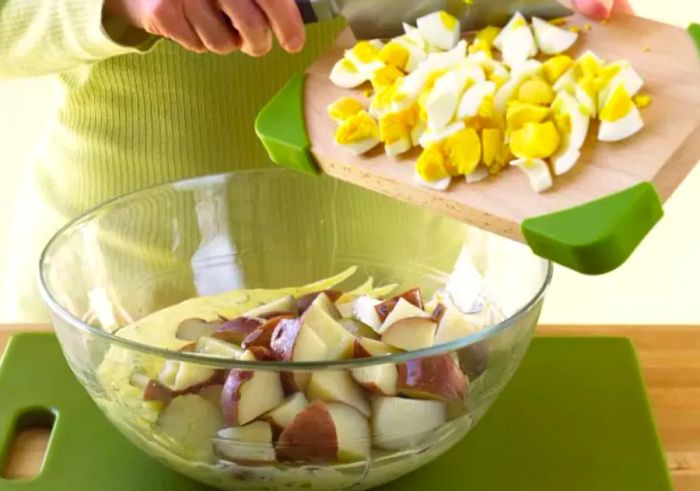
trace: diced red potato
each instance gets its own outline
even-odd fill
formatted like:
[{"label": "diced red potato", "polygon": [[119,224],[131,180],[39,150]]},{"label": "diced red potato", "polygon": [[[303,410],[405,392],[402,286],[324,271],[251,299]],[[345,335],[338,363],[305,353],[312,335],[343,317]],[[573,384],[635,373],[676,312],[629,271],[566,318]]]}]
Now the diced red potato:
[{"label": "diced red potato", "polygon": [[435,356],[414,359],[398,365],[398,374],[397,389],[400,394],[416,399],[426,399],[461,402],[465,400],[469,387],[469,382],[449,353]]},{"label": "diced red potato", "polygon": [[370,413],[370,406],[360,386],[354,381],[349,372],[342,370],[323,370],[312,373],[306,394],[309,400],[322,400],[326,402],[341,402],[356,408],[362,413],[368,417]]},{"label": "diced red potato", "polygon": [[375,306],[375,309],[381,321],[384,322],[389,314],[391,313],[398,303],[400,299],[403,299],[421,310],[424,309],[424,305],[420,289],[416,288],[407,291],[390,299],[386,300]]},{"label": "diced red potato", "polygon": [[196,342],[201,336],[210,336],[222,325],[221,321],[217,320],[209,322],[202,319],[193,318],[191,319],[185,319],[179,324],[175,333],[175,337],[180,340]]},{"label": "diced red potato", "polygon": [[384,334],[388,328],[400,320],[408,318],[421,317],[428,318],[431,316],[421,309],[401,297],[396,304],[396,305],[382,323],[379,332],[380,334]]},{"label": "diced red potato", "polygon": [[344,462],[353,462],[367,459],[370,453],[371,435],[368,420],[355,408],[339,403],[328,403],[318,400],[305,407],[281,434],[277,444],[277,458],[282,461],[302,462],[322,464],[335,461]]},{"label": "diced red potato", "polygon": [[268,320],[250,333],[243,341],[241,345],[245,350],[253,346],[258,346],[270,348],[271,339],[276,327],[282,320],[295,318],[295,316],[290,314],[283,315],[274,317]]},{"label": "diced red potato", "polygon": [[379,448],[391,450],[399,450],[409,448],[420,443],[429,437],[431,433],[447,421],[447,407],[443,402],[407,399],[396,397],[376,397],[372,403],[372,425],[373,445]]},{"label": "diced red potato", "polygon": [[[221,396],[221,407],[225,423],[232,426],[237,426],[246,424],[280,405],[284,399],[284,393],[279,373],[265,370],[250,370],[234,369],[229,372]],[[252,361],[256,359],[252,353],[247,352],[243,359]]]},{"label": "diced red potato", "polygon": [[270,422],[275,427],[281,430],[287,427],[296,417],[309,403],[303,392],[296,392],[288,397],[281,405],[269,412],[264,417],[264,419]]},{"label": "diced red potato", "polygon": [[242,465],[262,465],[274,463],[276,459],[275,450],[273,443],[273,432],[270,423],[262,421],[255,421],[243,426],[224,428],[218,432],[213,442],[216,453],[224,459]]},{"label": "diced red potato", "polygon": [[260,318],[268,314],[280,312],[287,312],[297,316],[298,312],[298,307],[297,300],[291,295],[286,295],[276,300],[258,307],[247,312],[243,315],[246,317]]},{"label": "diced red potato", "polygon": [[[334,304],[338,299],[342,296],[343,292],[338,290],[323,290],[325,291],[311,293],[301,297],[298,300],[298,310],[300,314],[303,314],[311,304],[317,301],[319,296],[323,295],[326,298],[321,300],[324,305],[324,309],[330,314],[338,311]],[[339,312],[337,317],[333,316],[339,319]]]},{"label": "diced red potato", "polygon": [[163,433],[180,445],[194,453],[194,458],[199,461],[206,462],[213,462],[212,440],[223,423],[219,409],[201,396],[194,394],[188,394],[174,398],[160,414],[156,423]]},{"label": "diced red potato", "polygon": [[212,335],[212,337],[234,344],[241,345],[246,338],[250,334],[263,324],[263,321],[259,318],[243,317],[239,317],[234,319],[227,321],[218,328]]},{"label": "diced red potato", "polygon": [[[316,361],[323,360],[327,351],[327,346],[310,328],[299,319],[284,319],[279,323],[274,332],[271,341],[271,348],[277,359],[285,361]],[[310,373],[298,371],[293,373],[283,373],[282,376],[285,392],[289,394],[298,391],[304,391],[308,385]]]},{"label": "diced red potato", "polygon": [[391,324],[384,332],[381,339],[384,343],[406,351],[412,351],[432,347],[437,327],[437,323],[431,317],[405,317]]},{"label": "diced red potato", "polygon": [[397,391],[398,371],[396,366],[392,364],[382,364],[356,368],[351,370],[352,376],[357,383],[367,390],[375,394],[387,396],[393,396],[397,395]]},{"label": "diced red potato", "polygon": [[354,340],[353,351],[353,358],[369,358],[383,356],[398,353],[400,350],[378,340],[367,338],[357,338]]}]

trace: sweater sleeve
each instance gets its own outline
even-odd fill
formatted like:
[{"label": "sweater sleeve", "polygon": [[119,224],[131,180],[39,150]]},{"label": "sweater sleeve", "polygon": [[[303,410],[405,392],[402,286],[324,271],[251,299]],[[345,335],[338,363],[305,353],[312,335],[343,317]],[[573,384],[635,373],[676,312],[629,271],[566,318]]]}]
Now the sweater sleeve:
[{"label": "sweater sleeve", "polygon": [[103,19],[103,2],[99,0],[0,0],[0,79],[37,76],[61,72],[85,64],[124,54],[146,52],[159,38],[131,27],[115,18]]}]

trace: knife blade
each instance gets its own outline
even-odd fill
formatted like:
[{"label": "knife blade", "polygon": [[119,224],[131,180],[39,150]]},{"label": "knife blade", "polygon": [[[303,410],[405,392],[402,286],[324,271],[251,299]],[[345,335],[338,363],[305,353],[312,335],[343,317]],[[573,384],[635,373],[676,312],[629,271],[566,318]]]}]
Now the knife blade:
[{"label": "knife blade", "polygon": [[536,16],[547,20],[572,15],[573,11],[556,0],[474,0],[470,3],[464,0],[296,0],[305,23],[312,23],[331,19],[339,16],[345,18],[357,39],[390,38],[403,33],[403,22],[414,23],[420,17],[439,10],[445,10],[461,20],[462,31],[476,30],[490,25],[503,26],[517,10],[527,17]]}]

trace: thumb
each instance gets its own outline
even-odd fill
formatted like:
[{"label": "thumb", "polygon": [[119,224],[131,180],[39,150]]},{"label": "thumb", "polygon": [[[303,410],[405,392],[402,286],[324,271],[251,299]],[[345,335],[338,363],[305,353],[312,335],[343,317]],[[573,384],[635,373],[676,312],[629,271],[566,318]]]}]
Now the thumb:
[{"label": "thumb", "polygon": [[575,9],[582,14],[596,20],[601,20],[609,17],[613,7],[614,0],[573,0],[572,2]]}]

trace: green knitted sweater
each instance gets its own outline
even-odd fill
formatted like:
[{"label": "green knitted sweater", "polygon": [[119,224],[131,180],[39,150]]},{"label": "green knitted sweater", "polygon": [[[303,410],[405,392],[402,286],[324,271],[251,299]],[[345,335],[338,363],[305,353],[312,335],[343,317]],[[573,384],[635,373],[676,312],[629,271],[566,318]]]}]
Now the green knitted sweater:
[{"label": "green knitted sweater", "polygon": [[[307,47],[301,54],[290,55],[277,48],[265,58],[256,59],[241,55],[191,54],[169,40],[159,39],[102,17],[102,1],[95,0],[0,0],[0,78],[17,78],[56,73],[59,90],[59,101],[48,140],[42,146],[34,165],[34,182],[44,217],[35,213],[31,227],[36,227],[29,249],[19,267],[24,282],[33,283],[37,255],[46,238],[63,222],[102,201],[133,190],[166,181],[200,175],[271,165],[254,133],[253,123],[258,110],[292,74],[302,71],[332,40],[342,26],[339,22],[308,27]],[[36,318],[18,312],[5,309],[1,314],[14,320]]]}]

